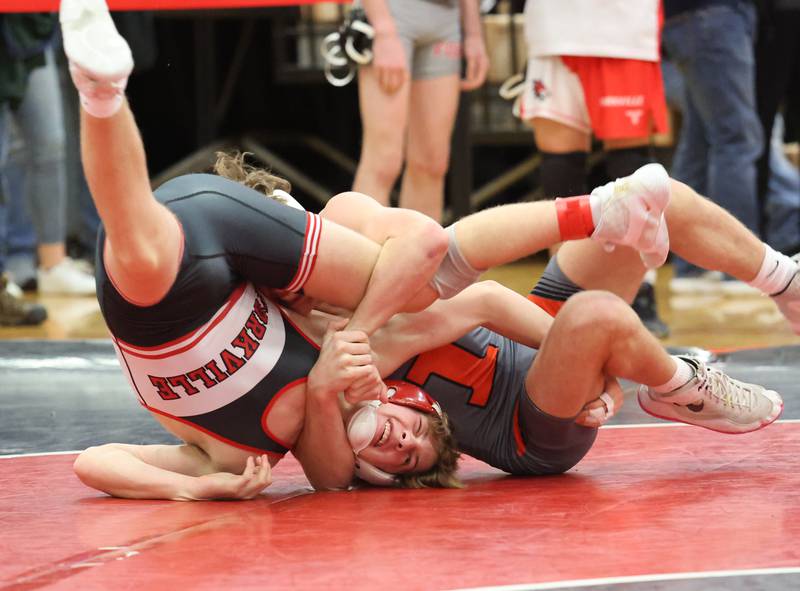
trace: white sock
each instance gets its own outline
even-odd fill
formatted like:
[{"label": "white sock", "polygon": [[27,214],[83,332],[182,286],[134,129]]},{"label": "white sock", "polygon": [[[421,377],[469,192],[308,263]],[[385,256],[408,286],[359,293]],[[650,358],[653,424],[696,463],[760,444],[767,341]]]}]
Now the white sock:
[{"label": "white sock", "polygon": [[655,392],[661,394],[673,391],[687,383],[694,377],[695,373],[692,367],[682,359],[676,356],[672,356],[676,363],[677,367],[676,372],[670,380],[663,384],[652,388]]},{"label": "white sock", "polygon": [[97,118],[107,118],[117,114],[124,101],[124,93],[127,83],[127,77],[114,81],[95,80],[78,66],[70,62],[70,72],[74,83],[78,91],[81,105],[88,114]]},{"label": "white sock", "polygon": [[124,96],[117,96],[110,99],[103,99],[91,98],[79,93],[80,101],[85,111],[90,115],[96,118],[107,118],[111,117],[117,113],[122,105]]},{"label": "white sock", "polygon": [[765,248],[765,254],[762,262],[761,267],[756,276],[749,284],[767,295],[775,295],[781,293],[787,287],[798,271],[798,264],[789,257],[775,251],[768,245],[764,244]]}]

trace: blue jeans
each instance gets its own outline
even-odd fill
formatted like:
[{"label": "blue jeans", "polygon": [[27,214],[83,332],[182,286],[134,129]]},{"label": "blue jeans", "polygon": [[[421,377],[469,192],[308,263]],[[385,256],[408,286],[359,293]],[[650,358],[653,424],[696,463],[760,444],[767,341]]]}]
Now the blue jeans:
[{"label": "blue jeans", "polygon": [[[683,112],[683,125],[673,164],[672,176],[686,183],[731,213],[753,232],[758,233],[759,217],[756,162],[762,150],[762,131],[756,108],[755,83],[754,37],[756,28],[756,12],[751,2],[742,0],[737,6],[716,5],[682,14],[665,22],[663,33],[663,44],[671,60],[676,63],[685,77],[685,108]],[[676,260],[676,270],[679,274],[688,270],[688,264]]]},{"label": "blue jeans", "polygon": [[[5,206],[14,207],[21,200],[7,198],[19,189],[19,180],[11,177],[18,176],[22,172],[25,176],[24,188],[26,204],[35,229],[38,242],[48,244],[64,242],[66,231],[66,172],[64,123],[58,74],[52,50],[47,51],[47,65],[31,72],[25,96],[17,111],[11,110],[8,105],[0,105],[0,169]],[[12,123],[22,142],[21,154],[17,160],[23,164],[21,172],[18,167],[9,166],[9,153],[12,141]],[[0,235],[1,247],[5,247],[8,239],[7,233]],[[13,232],[22,234],[26,232],[25,228],[14,228]],[[8,219],[19,219],[19,211]]]}]

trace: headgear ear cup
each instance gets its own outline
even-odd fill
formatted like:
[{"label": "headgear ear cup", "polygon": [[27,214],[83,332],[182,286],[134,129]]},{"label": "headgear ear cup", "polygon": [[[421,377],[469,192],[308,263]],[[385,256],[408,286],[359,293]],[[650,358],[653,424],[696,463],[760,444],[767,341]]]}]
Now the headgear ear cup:
[{"label": "headgear ear cup", "polygon": [[354,471],[357,477],[371,484],[378,486],[392,486],[396,483],[395,476],[378,468],[356,456],[355,458]]}]

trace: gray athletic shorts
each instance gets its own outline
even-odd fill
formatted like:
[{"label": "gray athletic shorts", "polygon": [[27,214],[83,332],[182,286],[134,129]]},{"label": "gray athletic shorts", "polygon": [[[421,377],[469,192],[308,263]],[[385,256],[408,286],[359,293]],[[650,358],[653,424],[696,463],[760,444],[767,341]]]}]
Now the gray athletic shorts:
[{"label": "gray athletic shorts", "polygon": [[461,36],[460,13],[458,0],[388,0],[387,5],[394,19],[397,30],[405,49],[411,75],[413,80],[442,77],[461,73]]}]

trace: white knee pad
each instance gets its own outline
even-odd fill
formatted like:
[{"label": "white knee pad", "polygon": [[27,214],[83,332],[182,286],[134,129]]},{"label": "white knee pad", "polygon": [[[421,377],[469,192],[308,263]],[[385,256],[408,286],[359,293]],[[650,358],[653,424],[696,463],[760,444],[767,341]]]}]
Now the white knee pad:
[{"label": "white knee pad", "polygon": [[451,225],[446,230],[448,234],[449,242],[447,253],[429,284],[438,294],[441,299],[449,299],[476,281],[483,272],[472,267],[463,256],[457,244],[455,233],[455,226]]}]

